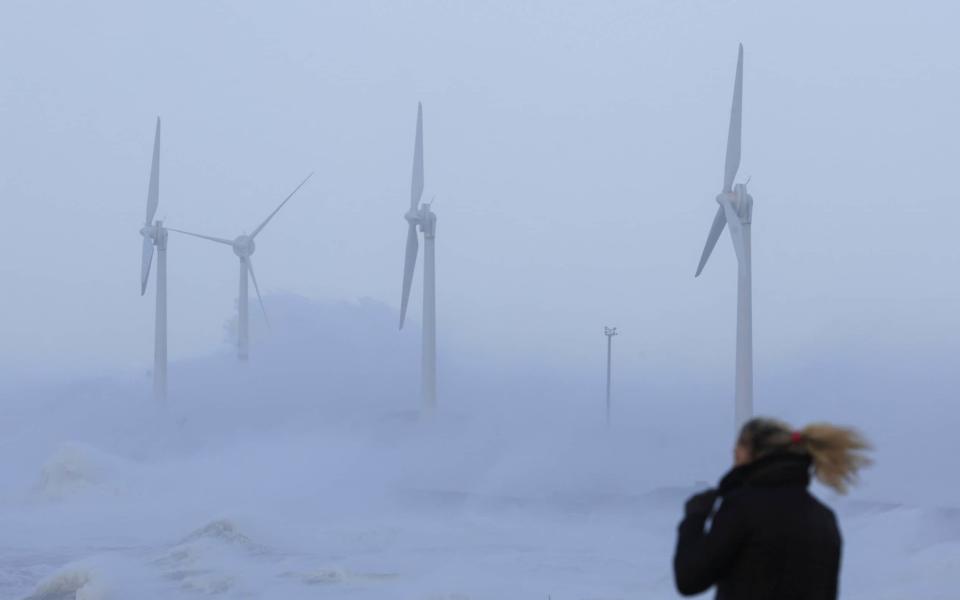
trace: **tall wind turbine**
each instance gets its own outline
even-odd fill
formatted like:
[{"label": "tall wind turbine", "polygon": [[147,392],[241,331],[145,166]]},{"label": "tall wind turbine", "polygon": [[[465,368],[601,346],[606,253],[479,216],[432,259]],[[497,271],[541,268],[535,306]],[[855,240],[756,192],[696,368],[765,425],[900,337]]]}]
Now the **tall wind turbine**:
[{"label": "tall wind turbine", "polygon": [[436,358],[435,257],[434,250],[436,227],[436,215],[431,209],[431,203],[421,202],[424,185],[422,114],[422,104],[418,103],[417,121],[412,176],[410,207],[405,216],[408,226],[401,300],[400,330],[404,324],[418,252],[418,228],[424,237],[424,247],[423,307],[421,383],[423,407],[423,412],[432,412],[436,407]]},{"label": "tall wind turbine", "polygon": [[743,49],[742,43],[739,48],[727,144],[723,190],[716,198],[719,205],[695,275],[699,276],[725,226],[729,229],[738,262],[738,293],[735,392],[735,424],[738,429],[753,416],[752,306],[751,271],[751,230],[753,199],[747,192],[746,184],[733,184],[739,167],[741,154]]},{"label": "tall wind turbine", "polygon": [[247,360],[249,353],[248,282],[251,278],[265,319],[268,319],[252,264],[252,255],[256,249],[255,238],[281,209],[306,182],[311,178],[314,173],[310,173],[277,207],[272,213],[249,234],[244,233],[232,240],[170,228],[169,230],[227,245],[232,247],[234,253],[239,259],[240,268],[239,277],[238,318],[238,359]]},{"label": "tall wind turbine", "polygon": [[156,278],[155,346],[153,377],[155,398],[161,401],[165,400],[167,392],[167,311],[166,266],[167,231],[161,220],[154,221],[159,202],[159,170],[161,122],[158,115],[156,122],[155,136],[148,189],[145,224],[140,231],[143,238],[141,273],[141,295],[145,295],[155,248],[158,256]]}]

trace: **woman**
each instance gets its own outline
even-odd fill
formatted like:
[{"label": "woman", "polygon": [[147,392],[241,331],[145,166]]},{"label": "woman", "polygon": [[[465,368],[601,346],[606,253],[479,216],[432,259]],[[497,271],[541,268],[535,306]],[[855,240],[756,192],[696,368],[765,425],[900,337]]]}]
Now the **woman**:
[{"label": "woman", "polygon": [[[686,502],[684,518],[680,525],[674,565],[677,589],[684,595],[700,594],[716,584],[716,600],[833,600],[837,599],[841,538],[834,513],[807,491],[812,474],[824,484],[843,494],[855,480],[859,470],[870,463],[865,454],[870,445],[855,430],[816,423],[796,432],[777,420],[757,418],[746,423],[741,430],[735,449],[735,466],[721,481],[718,488],[695,495]],[[723,500],[714,515],[714,507],[718,499]],[[712,516],[708,531],[704,526]]]}]

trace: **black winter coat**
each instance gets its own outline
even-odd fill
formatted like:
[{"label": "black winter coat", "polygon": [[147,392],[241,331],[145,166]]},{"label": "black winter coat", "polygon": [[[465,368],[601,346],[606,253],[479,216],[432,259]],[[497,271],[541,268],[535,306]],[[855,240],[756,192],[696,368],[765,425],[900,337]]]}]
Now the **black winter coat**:
[{"label": "black winter coat", "polygon": [[[841,539],[834,513],[808,492],[811,465],[809,457],[785,453],[765,457],[731,470],[722,480],[718,490],[692,498],[687,505],[687,514],[680,524],[674,566],[677,589],[684,595],[700,594],[716,584],[716,600],[837,600]],[[722,504],[713,517],[709,531],[704,530],[716,497],[722,498]]]}]

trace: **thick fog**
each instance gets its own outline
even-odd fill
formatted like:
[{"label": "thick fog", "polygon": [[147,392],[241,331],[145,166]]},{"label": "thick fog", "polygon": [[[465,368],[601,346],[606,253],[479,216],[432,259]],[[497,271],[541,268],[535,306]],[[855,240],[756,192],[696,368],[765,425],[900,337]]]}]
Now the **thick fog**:
[{"label": "thick fog", "polygon": [[[960,488],[954,480],[960,353],[959,194],[952,176],[960,159],[959,6],[949,2],[551,2],[493,3],[17,2],[0,5],[0,412],[0,513],[10,541],[0,543],[0,593],[41,600],[118,597],[173,598],[171,590],[235,597],[308,598],[314,584],[338,582],[362,598],[674,597],[669,569],[673,530],[685,495],[720,476],[730,463],[737,262],[725,232],[700,278],[694,276],[721,189],[737,44],[744,44],[743,156],[737,182],[749,181],[753,212],[753,291],[756,410],[798,423],[826,420],[856,425],[876,444],[876,465],[848,500],[822,493],[848,526],[846,598],[933,597],[959,582],[948,566],[960,556]],[[253,230],[310,171],[316,173],[257,238],[256,268],[271,328],[251,295],[252,339],[249,365],[234,360],[238,262],[228,247],[171,233],[168,242],[170,399],[163,407],[151,399],[155,279],[140,297],[140,249],[155,120],[162,118],[159,212],[166,225],[230,239]],[[417,102],[424,104],[425,198],[436,212],[439,409],[435,420],[418,420],[422,263],[417,267],[406,329],[397,331]],[[603,425],[604,325],[616,325],[612,429]],[[879,529],[896,540],[879,551],[870,540]]]},{"label": "thick fog", "polygon": [[[603,323],[622,327],[623,366],[636,372],[697,364],[700,373],[727,375],[734,330],[735,258],[725,239],[699,281],[692,278],[719,192],[737,42],[745,43],[744,144],[741,174],[756,199],[754,233],[756,340],[760,389],[767,372],[835,353],[938,358],[957,350],[958,248],[951,242],[960,212],[952,177],[957,154],[958,44],[951,28],[959,10],[951,3],[923,3],[906,11],[899,3],[580,3],[286,3],[280,7],[245,2],[134,4],[10,2],[2,8],[2,188],[7,226],[2,241],[4,293],[2,362],[17,369],[144,368],[151,359],[152,307],[137,295],[138,253],[155,116],[164,118],[160,214],[168,224],[230,238],[254,227],[310,170],[318,173],[259,240],[257,271],[263,288],[334,300],[370,297],[397,307],[416,102],[425,103],[426,198],[437,198],[439,320],[443,337],[500,355],[563,365],[599,362]],[[235,262],[227,249],[176,236],[169,242],[171,357],[202,355],[220,344],[236,290]]]}]

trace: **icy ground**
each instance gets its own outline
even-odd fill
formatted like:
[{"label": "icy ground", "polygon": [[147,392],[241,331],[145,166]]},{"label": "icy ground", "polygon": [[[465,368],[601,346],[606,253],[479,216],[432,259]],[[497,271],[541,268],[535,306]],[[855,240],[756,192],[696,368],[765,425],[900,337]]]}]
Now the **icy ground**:
[{"label": "icy ground", "polygon": [[[389,337],[368,335],[369,345],[326,355],[298,350],[273,360],[275,349],[262,344],[250,364],[239,368],[229,356],[174,366],[175,385],[169,405],[159,409],[146,392],[148,380],[122,377],[0,389],[0,600],[358,599],[451,600],[602,600],[675,598],[670,567],[675,528],[684,498],[725,471],[730,457],[727,407],[698,391],[672,381],[669,391],[635,393],[634,410],[622,400],[612,429],[604,427],[593,394],[579,389],[561,373],[548,373],[547,382],[520,384],[508,372],[480,378],[448,362],[443,411],[427,421],[416,417],[416,374],[404,366],[415,353],[415,337],[392,346],[394,315],[375,312],[360,319],[323,319],[355,332],[358,321],[392,333]],[[871,410],[833,400],[793,409],[800,420],[815,416],[857,422],[878,442],[877,464],[851,496],[839,499],[817,487],[816,493],[839,511],[845,538],[843,599],[957,599],[960,586],[960,510],[950,423],[894,411],[884,414],[876,395],[863,395]],[[338,328],[315,330],[296,320],[302,339],[346,342]],[[918,447],[917,426],[930,426]],[[801,404],[784,395],[784,411]],[[283,347],[302,348],[296,339],[286,338]],[[361,363],[344,362],[340,356],[362,356]]]}]

